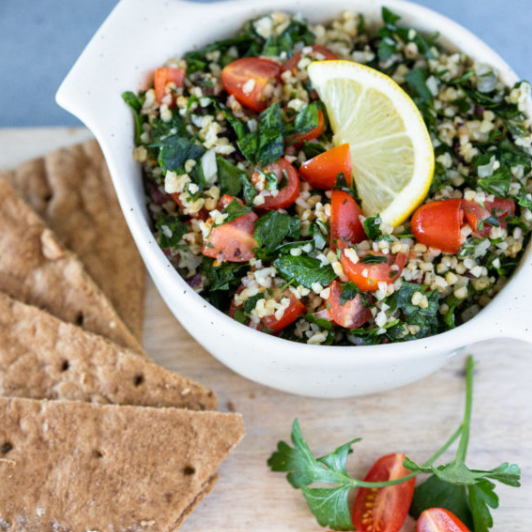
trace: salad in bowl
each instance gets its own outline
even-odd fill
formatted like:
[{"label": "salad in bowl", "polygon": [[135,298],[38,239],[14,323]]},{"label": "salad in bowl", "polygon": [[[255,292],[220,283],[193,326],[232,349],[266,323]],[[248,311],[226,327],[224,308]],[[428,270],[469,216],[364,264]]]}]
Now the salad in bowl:
[{"label": "salad in bowl", "polygon": [[364,346],[420,339],[450,330],[476,316],[497,295],[519,263],[532,229],[532,133],[526,109],[531,87],[524,81],[508,87],[491,66],[441,46],[437,34],[426,35],[402,24],[399,16],[384,6],[380,25],[368,25],[363,14],[345,9],[326,23],[310,24],[302,15],[277,11],[250,18],[236,34],[171,58],[154,70],[153,83],[145,90],[122,94],[136,117],[134,158],[142,164],[144,186],[152,230],[169,261],[194,291],[239,323],[286,340],[315,345]]}]

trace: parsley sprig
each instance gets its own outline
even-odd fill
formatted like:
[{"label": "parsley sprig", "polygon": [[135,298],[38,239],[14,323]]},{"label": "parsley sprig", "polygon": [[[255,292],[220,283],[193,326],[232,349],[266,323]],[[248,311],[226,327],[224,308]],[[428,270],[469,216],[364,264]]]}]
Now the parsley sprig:
[{"label": "parsley sprig", "polygon": [[[412,472],[401,478],[384,482],[368,482],[352,478],[347,472],[347,458],[352,452],[352,445],[362,440],[357,438],[339,447],[331,453],[320,458],[315,457],[303,436],[297,418],[293,423],[291,437],[294,448],[282,440],[268,461],[271,471],[288,473],[287,479],[294,488],[301,490],[311,511],[320,525],[337,530],[354,530],[348,503],[348,493],[355,488],[381,488],[399,484],[422,473],[432,473],[431,477],[417,487],[411,512],[416,517],[425,509],[437,506],[442,506],[455,513],[473,527],[474,532],[487,532],[494,523],[489,509],[498,507],[498,498],[494,491],[495,485],[491,480],[519,488],[520,470],[518,466],[505,463],[491,470],[473,470],[468,468],[465,463],[470,434],[470,422],[472,410],[473,378],[474,359],[469,355],[466,366],[466,406],[462,424],[433,456],[420,465],[409,458],[404,459],[404,467]],[[448,464],[437,466],[433,465],[459,438],[460,440],[455,458]],[[441,497],[444,491],[449,492],[449,497]],[[319,482],[321,487],[311,487]]]}]

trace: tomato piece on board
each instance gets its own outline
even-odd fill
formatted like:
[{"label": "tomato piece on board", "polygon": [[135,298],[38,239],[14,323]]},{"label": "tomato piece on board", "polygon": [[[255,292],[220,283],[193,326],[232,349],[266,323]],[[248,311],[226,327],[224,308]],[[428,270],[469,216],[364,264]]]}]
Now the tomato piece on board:
[{"label": "tomato piece on board", "polygon": [[320,154],[305,162],[299,168],[300,175],[314,188],[329,190],[335,186],[338,175],[342,172],[349,186],[351,185],[352,177],[352,164],[349,144],[346,143]]},{"label": "tomato piece on board", "polygon": [[449,511],[442,508],[431,508],[421,513],[416,526],[416,532],[469,532],[469,529],[463,524],[461,520]]},{"label": "tomato piece on board", "polygon": [[[161,104],[167,93],[169,83],[174,83],[176,87],[181,87],[185,77],[185,70],[180,68],[170,67],[163,67],[155,70],[154,77],[154,88],[157,101]],[[172,105],[175,105],[175,98],[172,98]]]},{"label": "tomato piece on board", "polygon": [[224,67],[221,75],[223,84],[226,91],[234,96],[242,105],[258,112],[265,110],[269,103],[269,98],[265,93],[265,89],[270,82],[278,81],[281,71],[281,66],[277,63],[268,59],[253,57],[246,57],[235,61]]},{"label": "tomato piece on board", "polygon": [[357,294],[354,299],[346,301],[342,306],[340,299],[342,291],[342,284],[335,280],[329,286],[330,294],[327,300],[328,304],[328,308],[330,316],[334,322],[343,327],[350,329],[356,329],[367,323],[372,316],[371,311],[364,306],[361,295]]},{"label": "tomato piece on board", "polygon": [[447,253],[456,254],[460,249],[463,243],[463,237],[461,233],[464,217],[464,212],[461,199],[450,199],[446,200],[436,201],[423,205],[416,210],[412,217],[411,224],[411,228],[416,240],[426,246],[435,248]]},{"label": "tomato piece on board", "polygon": [[254,224],[258,217],[255,213],[247,213],[229,222],[214,227],[205,241],[202,250],[202,254],[220,261],[237,262],[245,262],[254,257],[253,249],[257,247],[257,243],[254,237]]},{"label": "tomato piece on board", "polygon": [[381,252],[370,251],[364,254],[360,254],[358,262],[354,263],[346,254],[346,250],[349,246],[343,241],[338,241],[338,247],[342,250],[340,259],[345,275],[363,291],[376,291],[379,287],[379,283],[384,282],[391,285],[400,275],[407,261],[407,257],[405,253],[391,254],[385,254]]},{"label": "tomato piece on board", "polygon": [[308,141],[316,139],[322,134],[325,128],[325,119],[323,113],[320,108],[318,111],[318,125],[309,131],[303,134],[297,133],[287,140],[288,144],[295,145],[296,147],[300,145],[305,141]]},{"label": "tomato piece on board", "polygon": [[259,182],[263,180],[263,173],[277,176],[277,182],[283,185],[276,196],[264,196],[265,202],[261,205],[257,206],[258,209],[263,210],[286,208],[292,205],[299,195],[300,189],[300,180],[299,175],[295,167],[284,158],[280,158],[277,162],[272,163],[259,171],[255,171],[251,179],[252,185],[257,186]]},{"label": "tomato piece on board", "polygon": [[361,242],[367,239],[363,224],[360,219],[362,211],[355,199],[349,193],[339,190],[333,190],[331,198],[330,238],[330,246],[332,250],[336,249],[339,240],[353,244]]},{"label": "tomato piece on board", "polygon": [[[352,515],[353,524],[359,532],[399,532],[408,514],[415,487],[415,477],[400,484],[383,488],[360,488],[355,499]],[[391,454],[382,457],[376,461],[366,476],[364,480],[370,482],[378,482],[399,479],[411,473],[402,465],[405,458],[405,454]]]},{"label": "tomato piece on board", "polygon": [[[321,45],[313,45],[310,52],[305,54],[305,57],[309,57],[313,60],[333,60],[338,59],[338,55],[334,52],[325,46]],[[291,70],[294,74],[297,70],[297,66],[303,57],[303,52],[301,51],[295,54],[283,64],[282,69],[284,71]]]},{"label": "tomato piece on board", "polygon": [[503,228],[508,224],[504,221],[508,216],[512,216],[515,212],[515,203],[511,200],[500,198],[496,198],[492,201],[485,201],[483,206],[473,200],[463,200],[462,204],[464,210],[465,218],[473,230],[473,235],[483,237],[488,236],[492,227],[498,225]]}]

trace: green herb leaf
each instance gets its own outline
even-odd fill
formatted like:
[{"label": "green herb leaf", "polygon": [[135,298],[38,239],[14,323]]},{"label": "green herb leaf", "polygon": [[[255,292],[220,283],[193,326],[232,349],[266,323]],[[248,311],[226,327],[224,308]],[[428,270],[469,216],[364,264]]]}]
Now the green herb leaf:
[{"label": "green herb leaf", "polygon": [[368,239],[376,241],[379,238],[383,236],[382,232],[380,228],[381,221],[380,215],[376,215],[375,217],[368,217],[364,222],[364,229]]},{"label": "green herb leaf", "polygon": [[532,210],[532,200],[525,195],[524,193],[521,193],[517,195],[517,200],[519,205],[527,209]]},{"label": "green herb leaf", "polygon": [[329,285],[337,276],[331,265],[322,266],[320,260],[305,256],[301,256],[283,255],[275,260],[274,265],[283,278],[289,280],[293,280],[298,284],[310,289],[314,283],[318,283],[325,287]]},{"label": "green herb leaf", "polygon": [[293,122],[289,124],[290,128],[287,128],[287,136],[297,136],[302,135],[318,127],[319,121],[319,112],[320,106],[317,102],[313,102],[303,108],[297,113]]},{"label": "green herb leaf", "polygon": [[189,231],[188,226],[181,221],[178,217],[170,215],[161,215],[156,220],[155,225],[158,232],[158,241],[161,248],[166,249],[177,246],[180,242],[184,234]]},{"label": "green herb leaf", "polygon": [[271,36],[265,43],[261,55],[278,57],[284,52],[287,57],[291,57],[295,43],[302,43],[307,47],[315,42],[315,34],[311,31],[309,29],[306,21],[297,20],[293,19],[287,28],[278,36]]},{"label": "green herb leaf", "polygon": [[342,291],[340,295],[340,304],[345,305],[348,301],[352,300],[359,294],[366,296],[366,302],[367,300],[367,295],[363,293],[357,285],[351,281],[342,285]]},{"label": "green herb leaf", "polygon": [[423,511],[436,507],[441,507],[451,512],[455,515],[470,529],[472,529],[472,517],[467,500],[467,491],[466,486],[450,484],[442,480],[435,476],[430,476],[427,480],[420,484],[415,488],[414,495],[409,512],[412,517],[417,520]]},{"label": "green herb leaf", "polygon": [[432,102],[433,96],[426,83],[427,79],[426,74],[424,69],[420,68],[416,68],[411,70],[406,74],[405,79],[410,88],[414,91],[414,96],[416,96],[424,103]]},{"label": "green herb leaf", "polygon": [[256,162],[256,154],[258,147],[258,136],[257,131],[250,131],[241,136],[237,141],[237,144],[240,150],[246,159],[253,164]]},{"label": "green herb leaf", "polygon": [[377,264],[388,263],[388,261],[387,257],[383,256],[374,255],[370,252],[369,252],[360,259],[360,263],[363,264]]},{"label": "green herb leaf", "polygon": [[251,208],[241,204],[240,202],[234,199],[224,208],[223,212],[229,215],[224,221],[224,223],[228,223],[238,218],[243,215],[247,214],[251,212]]},{"label": "green herb leaf", "polygon": [[144,117],[141,115],[141,111],[145,98],[144,94],[140,93],[137,95],[129,91],[127,91],[122,94],[122,98],[126,104],[130,107],[133,112],[134,117],[135,121],[135,144],[137,145],[141,144],[140,137],[143,131],[142,129],[142,125],[144,121]]},{"label": "green herb leaf", "polygon": [[314,488],[302,487],[301,489],[304,496],[310,509],[316,518],[320,526],[334,529],[340,531],[348,531],[355,530],[351,518],[347,498],[351,488],[349,487],[341,489],[337,488]]},{"label": "green herb leaf", "polygon": [[207,292],[218,291],[227,291],[238,288],[241,282],[241,278],[245,276],[249,268],[248,264],[225,262],[218,266],[214,266],[215,260],[204,256],[200,269],[201,273],[211,282]]},{"label": "green herb leaf", "polygon": [[473,523],[475,532],[488,532],[493,525],[493,519],[491,515],[490,508],[495,509],[499,507],[499,499],[494,490],[496,485],[487,480],[483,479],[478,481],[474,486],[469,486],[468,490],[469,494],[469,505],[471,509]]},{"label": "green herb leaf", "polygon": [[320,318],[316,318],[313,314],[308,314],[304,316],[305,320],[309,322],[309,323],[313,323],[317,325],[322,329],[329,331],[332,331],[333,327],[332,323],[329,321],[325,319]]},{"label": "green herb leaf", "polygon": [[304,141],[302,146],[302,150],[303,150],[307,159],[311,159],[324,152],[328,150],[321,144],[315,141],[309,142],[311,141]]},{"label": "green herb leaf", "polygon": [[247,173],[220,156],[216,156],[218,178],[221,194],[228,194],[232,196],[237,196],[241,194],[243,179],[247,179]]},{"label": "green herb leaf", "polygon": [[298,217],[294,217],[272,210],[258,219],[255,224],[255,231],[254,235],[257,242],[258,246],[263,248],[268,252],[273,252],[287,238],[291,238],[295,239],[299,238],[300,232],[300,221]]},{"label": "green herb leaf", "polygon": [[[404,314],[409,325],[416,325],[421,329],[415,337],[424,336],[430,332],[436,332],[438,321],[437,316],[439,308],[439,300],[437,291],[427,291],[426,287],[415,283],[403,282],[400,289],[386,299],[391,308],[401,310]],[[412,303],[412,297],[415,292],[420,292],[428,298],[428,308],[422,308]]]},{"label": "green herb leaf", "polygon": [[246,315],[249,316],[251,312],[255,309],[257,301],[261,299],[264,299],[264,292],[263,294],[262,292],[248,298],[243,304],[243,310]]},{"label": "green herb leaf", "polygon": [[186,173],[184,167],[186,161],[190,159],[198,161],[205,151],[203,147],[198,145],[193,141],[187,138],[177,135],[172,135],[161,140],[154,145],[160,148],[158,160],[160,166],[167,171],[172,171],[179,175]]},{"label": "green herb leaf", "polygon": [[395,26],[395,23],[400,20],[400,16],[394,13],[388,8],[383,6],[382,8],[382,12],[381,13],[384,24],[389,25]]},{"label": "green herb leaf", "polygon": [[260,114],[258,129],[258,139],[256,160],[260,167],[262,168],[276,161],[284,155],[284,138],[283,134],[284,128],[280,110],[280,104],[276,103],[268,108]]}]

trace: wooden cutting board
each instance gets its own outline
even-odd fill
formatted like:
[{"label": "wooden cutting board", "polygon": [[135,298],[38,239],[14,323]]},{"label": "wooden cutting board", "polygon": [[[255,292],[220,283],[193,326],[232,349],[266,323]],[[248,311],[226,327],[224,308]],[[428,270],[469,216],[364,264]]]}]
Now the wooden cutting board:
[{"label": "wooden cutting board", "polygon": [[[313,450],[320,455],[355,437],[364,437],[349,461],[348,472],[360,479],[379,456],[393,452],[405,452],[417,461],[423,461],[436,451],[461,422],[464,397],[464,355],[453,360],[448,366],[422,381],[388,393],[360,398],[337,400],[321,400],[298,397],[275,391],[246,380],[223,366],[190,337],[169,311],[150,280],[146,296],[145,349],[162,366],[189,376],[214,389],[218,395],[220,410],[234,410],[244,414],[247,436],[237,450],[222,466],[220,480],[211,496],[196,510],[183,527],[183,532],[309,532],[321,530],[308,510],[300,493],[290,487],[283,475],[270,473],[266,461],[280,439],[289,440],[291,423],[295,417],[299,418],[304,434]],[[520,464],[523,474],[523,486],[519,489],[499,486],[500,508],[494,512],[495,520],[494,532],[528,532],[532,518],[532,346],[508,339],[501,339],[474,345],[466,352],[474,354],[478,362],[476,375],[471,439],[467,463],[478,468],[492,468],[505,461]],[[0,129],[0,169],[7,169],[23,161],[59,147],[85,140],[91,134],[83,128],[48,128],[44,129]],[[412,521],[405,523],[404,532],[411,532],[414,528]],[[452,458],[452,449],[445,457]]]}]

